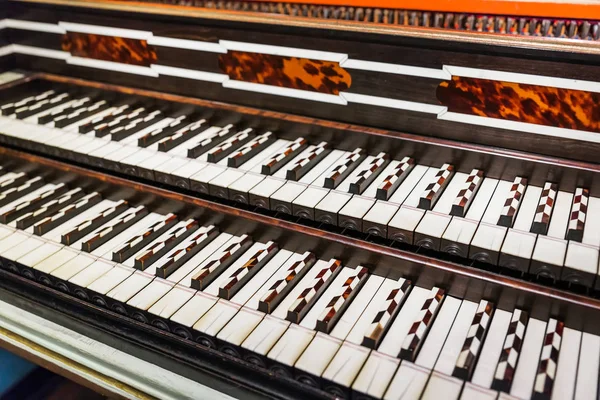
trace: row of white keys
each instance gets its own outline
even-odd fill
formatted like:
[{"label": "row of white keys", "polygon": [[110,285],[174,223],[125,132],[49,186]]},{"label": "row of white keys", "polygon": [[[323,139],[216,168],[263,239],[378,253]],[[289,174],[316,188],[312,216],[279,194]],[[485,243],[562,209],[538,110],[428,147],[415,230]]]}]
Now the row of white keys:
[{"label": "row of white keys", "polygon": [[[275,179],[276,182],[283,182],[287,177],[288,170],[294,168],[299,162],[315,152],[315,157],[321,157],[327,151],[324,149],[325,143],[321,148],[317,145],[305,146],[306,140],[303,138],[299,138],[294,141],[289,143],[261,162],[260,171],[256,168],[238,179],[229,186],[230,195],[234,200],[249,204],[249,194],[251,190],[261,184],[265,179],[270,180]],[[285,157],[281,158],[286,151],[297,147],[300,150],[292,151]],[[273,164],[274,159],[279,161],[277,161]],[[283,166],[278,166],[283,162]],[[320,153],[316,154],[317,150]]]},{"label": "row of white keys", "polygon": [[241,347],[260,356],[266,356],[292,323],[286,319],[289,310],[298,305],[298,301],[306,300],[308,295],[313,297],[303,307],[310,308],[320,293],[312,292],[316,287],[323,288],[317,292],[324,290],[331,282],[341,268],[341,263],[337,260],[333,259],[328,261],[323,260],[319,260],[311,266],[304,276],[281,301],[271,314],[265,316],[251,333],[242,342]]},{"label": "row of white keys", "polygon": [[[77,253],[78,249],[73,246],[59,248],[51,254],[47,254],[42,251],[33,253],[31,257],[39,261],[31,267],[45,273],[52,273],[63,266],[58,260],[70,260],[78,254],[86,255],[87,260],[91,261],[95,259],[101,262],[93,266],[87,267],[92,263],[77,266],[71,265],[60,270],[56,275],[66,277],[72,282],[84,287],[106,271],[102,269],[114,265],[112,261],[112,250],[117,247],[125,240],[163,217],[155,213],[151,213],[143,217],[116,236],[95,249],[90,253]],[[103,267],[98,269],[97,265]]]},{"label": "row of white keys", "polygon": [[[142,271],[132,268],[139,257],[143,257],[152,246],[162,243],[165,238],[172,234],[174,230],[180,230],[182,225],[190,223],[188,221],[183,221],[174,226],[147,246],[120,264],[116,264],[113,268],[103,274],[98,276],[87,288],[95,291],[121,303],[125,303],[131,299],[138,293],[154,281],[154,275],[151,275],[153,265],[163,260],[165,256],[151,262],[150,266],[146,266],[146,270]],[[165,246],[166,249],[172,250],[176,245]],[[191,233],[191,235],[200,231],[201,228]],[[166,250],[158,254],[168,254]],[[196,254],[199,255],[206,247]],[[113,252],[120,248],[116,247]]]},{"label": "row of white keys", "polygon": [[[388,295],[392,287],[400,289],[397,285],[401,285],[406,281],[402,278],[399,282],[378,276],[370,276],[368,280],[358,294],[355,299],[333,329],[329,335],[323,332],[317,332],[313,340],[296,362],[294,366],[305,379],[312,379],[312,377],[320,377],[336,354],[339,349],[355,327],[367,308],[373,303],[373,307],[379,306],[381,296],[376,295],[381,292]],[[381,323],[385,326],[385,322]]]},{"label": "row of white keys", "polygon": [[[389,186],[395,185],[394,191],[386,189],[385,194],[387,200],[377,200],[363,218],[363,224],[367,224],[375,227],[373,230],[383,237],[387,237],[387,226],[390,221],[411,191],[427,170],[427,167],[422,165],[414,165],[414,160],[410,159],[403,159],[404,163],[397,172],[406,171],[398,176],[396,180],[391,179],[389,182],[394,182]],[[384,181],[389,177],[387,175],[381,183],[385,185]]]},{"label": "row of white keys", "polygon": [[[324,332],[323,328],[319,329],[319,323],[327,323],[331,313],[341,315],[347,306],[362,287],[368,275],[365,267],[359,266],[355,268],[342,267],[337,275],[325,280],[325,285],[329,284],[310,308],[310,301],[307,305],[310,309],[298,324],[291,324],[267,355],[268,358],[289,367],[293,367],[296,362],[316,334],[316,328]],[[335,304],[330,304],[333,299]],[[348,296],[344,298],[346,291]]]},{"label": "row of white keys", "polygon": [[[409,283],[403,279],[397,281],[387,278],[381,284],[360,316],[348,333],[344,341],[339,345],[336,353],[332,354],[330,360],[326,359],[327,364],[323,363],[317,370],[311,371],[308,367],[308,360],[304,361],[305,369],[314,375],[319,376],[318,372],[325,379],[341,386],[349,388],[359,373],[370,352],[370,347],[362,346],[368,334],[370,340],[374,339],[378,344],[396,318],[383,321],[378,319],[378,315],[390,306],[388,299],[394,290],[398,290],[399,297],[395,295],[391,295],[397,301],[396,310],[390,310],[393,315],[397,315],[405,297],[410,289]],[[378,326],[381,331],[377,338],[371,326],[374,322],[383,324]],[[381,279],[372,276],[371,280]]]},{"label": "row of white keys", "polygon": [[[140,257],[145,257],[148,253],[148,249],[157,244],[164,244],[165,238],[172,238],[172,233],[180,228],[183,230],[182,226],[188,222],[181,222],[168,231],[150,244],[131,257],[122,264],[121,274],[114,278],[114,273],[119,270],[114,270],[109,276],[108,272],[112,269],[107,268],[106,277],[112,277],[108,283],[106,278],[103,281],[103,291],[96,287],[95,290],[112,298],[111,292],[118,287],[120,283],[134,273],[145,274],[141,271],[134,271],[133,268]],[[85,270],[90,263],[80,263],[70,262],[50,272],[54,276],[65,280],[69,280],[80,272]],[[135,294],[137,289],[125,284],[126,288],[122,291],[116,290],[115,295],[122,294],[123,291]],[[170,245],[165,245],[162,252],[158,252],[159,255],[170,249]],[[89,260],[92,255],[81,254],[82,258]],[[94,276],[92,269],[85,275],[88,277]],[[99,273],[94,277],[98,278],[103,275]],[[172,240],[172,243],[177,243],[177,240]],[[118,249],[118,246],[112,250]],[[105,266],[108,264],[102,264]]]},{"label": "row of white keys", "polygon": [[221,174],[209,181],[209,185],[223,188],[223,195],[229,196],[230,191],[235,189],[234,183],[241,179],[245,179],[248,174],[259,175],[263,164],[267,160],[281,149],[289,145],[290,141],[282,139],[278,139],[269,146],[236,168],[229,168]]},{"label": "row of white keys", "polygon": [[[196,265],[188,274],[179,281],[179,285],[174,289],[181,293],[171,295],[184,297],[184,291],[189,299],[184,306],[170,316],[171,320],[184,326],[191,328],[219,301],[219,288],[237,271],[256,255],[258,251],[265,251],[269,246],[260,242],[252,244],[244,237],[230,237],[220,248],[200,263],[191,263]],[[202,284],[193,289],[192,282],[202,279]],[[188,268],[181,272],[189,272]]]},{"label": "row of white keys", "polygon": [[[234,346],[240,346],[266,315],[273,311],[278,305],[286,299],[287,295],[312,267],[316,260],[314,254],[307,252],[303,254],[294,253],[284,262],[280,266],[264,283],[244,305],[238,312],[223,328],[216,337]],[[278,263],[279,252],[269,264]],[[282,256],[287,254],[287,250],[280,250]],[[263,270],[271,270],[266,266]],[[241,297],[243,293],[237,295]]]},{"label": "row of white keys", "polygon": [[451,212],[455,201],[463,187],[469,175],[464,173],[457,172],[452,176],[451,180],[439,198],[432,210],[427,210],[415,230],[415,244],[428,248],[438,250],[440,245],[440,240],[444,233],[452,218]]},{"label": "row of white keys", "polygon": [[[352,351],[352,345],[344,348],[346,355],[354,353],[352,361],[348,363],[351,368],[358,361],[365,361],[359,365],[360,372],[355,375],[356,379],[348,373],[352,369],[344,367],[339,375],[347,379],[348,385],[352,385],[353,390],[376,397],[381,397],[401,361],[397,357],[401,351],[413,323],[420,318],[419,313],[423,305],[431,295],[431,291],[418,287],[414,287],[403,304],[376,351]],[[340,357],[331,366],[335,367]],[[362,359],[362,355],[369,356]],[[345,352],[340,352],[341,356]]]},{"label": "row of white keys", "polygon": [[[338,214],[347,216],[356,219],[360,219],[368,210],[372,202],[367,196],[359,197],[363,191],[356,188],[358,182],[365,175],[371,176],[371,180],[377,177],[387,163],[387,154],[381,153],[375,156],[366,156],[354,169],[339,185],[324,196],[313,208],[332,214]],[[375,190],[371,190],[373,198],[374,200]],[[305,199],[307,195],[303,193],[302,195]],[[307,196],[313,197],[312,193]],[[369,183],[369,188],[373,185]]]},{"label": "row of white keys", "polygon": [[[276,210],[275,204],[281,203],[286,204],[293,204],[293,201],[308,188],[319,189],[320,195],[316,195],[314,199],[307,208],[311,205],[316,205],[330,190],[323,187],[325,177],[350,153],[345,151],[337,150],[332,150],[323,160],[296,182],[283,179],[267,178],[258,185],[250,190],[250,196],[254,195],[263,198],[268,198],[270,203],[270,208]],[[288,213],[292,212],[292,208],[286,208]]]},{"label": "row of white keys", "polygon": [[[110,157],[111,153],[113,158],[117,157],[117,160],[122,160],[128,156],[133,156],[128,149],[123,149],[115,144],[110,146],[102,146],[93,150],[90,154],[89,149],[84,149],[81,151],[88,152],[91,156],[104,157]],[[355,215],[359,213],[365,214],[369,210],[371,203],[367,204],[364,200],[361,202],[357,199],[360,204],[355,205],[353,204],[348,206],[348,212]],[[321,205],[326,210],[332,207],[327,206],[328,202],[326,202]],[[232,174],[232,181],[235,177],[239,178],[238,174]],[[216,181],[219,176],[214,176],[212,180]],[[339,200],[341,196],[337,195],[335,199]],[[176,163],[176,166],[182,166],[184,165]],[[345,196],[346,200],[352,196]],[[260,177],[256,177],[256,181],[258,181]],[[66,141],[66,143],[70,143],[70,141]],[[356,175],[359,171],[355,171]]]},{"label": "row of white keys", "polygon": [[[127,301],[127,304],[139,310],[148,310],[174,287],[176,283],[163,279],[152,277],[146,285],[136,294]],[[210,294],[216,296],[219,285],[227,271],[227,270],[213,281],[213,282],[205,291]],[[155,267],[151,266],[147,274],[152,273]],[[202,256],[207,257],[211,254],[207,252],[203,252]],[[155,264],[160,264],[162,260],[158,260]],[[215,251],[215,248],[211,247],[210,250]],[[169,257],[168,253],[165,257]],[[125,286],[128,282],[124,282]]]},{"label": "row of white keys", "polygon": [[446,342],[452,326],[461,305],[461,301],[451,296],[446,297],[434,322],[430,333],[424,343],[414,363],[406,360],[403,360],[393,377],[384,395],[383,399],[419,399],[422,395],[431,373]]},{"label": "row of white keys", "polygon": [[[416,166],[411,174],[399,188],[395,194],[390,198],[390,202],[395,203],[397,202],[395,198],[396,194],[406,197],[397,211],[388,223],[388,238],[404,242],[412,243],[412,237],[414,231],[426,211],[418,208],[419,201],[426,187],[427,187],[440,169],[433,167],[428,167],[423,173],[421,166]],[[411,179],[412,175],[418,176],[422,171],[420,179],[416,182]],[[399,192],[406,187],[408,194],[405,191]],[[412,187],[407,186],[412,183]]]},{"label": "row of white keys", "polygon": [[[364,232],[366,231],[365,220],[367,216],[373,208],[380,200],[377,200],[377,194],[384,182],[397,168],[401,168],[400,164],[403,160],[392,160],[379,174],[361,194],[354,194],[350,200],[346,204],[339,212],[341,226],[345,225],[345,221],[349,221],[349,227]],[[390,190],[390,194],[395,191]]]},{"label": "row of white keys", "polygon": [[[344,153],[339,150],[329,150],[327,143],[322,142],[318,145],[309,146],[300,154],[277,172],[271,176],[265,177],[256,184],[248,191],[250,199],[254,199],[254,203],[264,208],[271,208],[270,198],[277,192],[282,189],[278,196],[289,202],[293,201],[306,187],[306,186],[314,181],[334,162]],[[285,198],[284,194],[289,192],[294,194]],[[304,166],[298,169],[298,163]],[[288,173],[293,179],[288,180]],[[284,190],[282,187],[288,187]]]},{"label": "row of white keys", "polygon": [[[248,302],[250,302],[273,274],[274,274],[292,257],[293,253],[287,250],[281,249],[256,274],[229,300],[221,298],[194,324],[193,328],[206,334],[215,337],[222,332],[224,327],[236,316],[242,307],[246,307]],[[258,301],[253,304],[257,307]],[[227,335],[226,331],[223,335]]]}]

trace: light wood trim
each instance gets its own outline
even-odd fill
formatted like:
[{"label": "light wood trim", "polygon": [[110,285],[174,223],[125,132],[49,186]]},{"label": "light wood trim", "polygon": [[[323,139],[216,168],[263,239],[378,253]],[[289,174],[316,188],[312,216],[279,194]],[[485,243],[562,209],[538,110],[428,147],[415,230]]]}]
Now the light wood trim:
[{"label": "light wood trim", "polygon": [[[38,344],[4,328],[0,327],[0,348],[8,351],[26,360],[98,393],[112,399],[124,399],[128,398],[106,388],[84,377],[84,375],[91,376],[109,386],[117,387],[121,390],[126,392],[132,398],[152,400],[154,398],[135,389],[71,360],[64,356],[39,345]],[[76,370],[81,373],[76,373],[71,370]]]},{"label": "light wood trim", "polygon": [[281,16],[259,13],[218,10],[188,6],[182,6],[131,1],[105,0],[86,1],[78,0],[9,0],[14,2],[65,6],[91,9],[106,10],[176,16],[180,17],[209,19],[213,20],[285,26],[324,30],[334,30],[422,39],[426,39],[495,46],[511,47],[535,50],[596,55],[600,55],[600,42],[567,39],[523,36],[473,32],[455,31],[418,27],[394,26],[385,26],[380,24],[298,17]]}]

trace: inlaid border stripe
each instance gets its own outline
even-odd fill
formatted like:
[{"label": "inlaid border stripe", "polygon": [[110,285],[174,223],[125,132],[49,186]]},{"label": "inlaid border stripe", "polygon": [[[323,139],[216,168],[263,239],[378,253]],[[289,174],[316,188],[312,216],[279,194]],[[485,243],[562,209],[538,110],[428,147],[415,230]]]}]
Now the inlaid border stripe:
[{"label": "inlaid border stripe", "polygon": [[13,50],[14,45],[8,45],[6,46],[0,47],[0,57],[1,57],[13,54],[14,52],[14,48]]},{"label": "inlaid border stripe", "polygon": [[70,53],[59,50],[53,50],[42,48],[30,46],[12,44],[12,51],[13,53],[51,58],[58,59],[66,60],[72,57]]},{"label": "inlaid border stripe", "polygon": [[598,143],[600,143],[600,134],[593,132],[584,131],[529,123],[478,116],[451,112],[446,112],[438,116],[439,119],[495,128],[531,133],[541,135]]},{"label": "inlaid border stripe", "polygon": [[147,76],[153,77],[157,77],[159,76],[158,72],[148,67],[134,65],[114,62],[80,57],[74,57],[69,55],[66,59],[67,64],[80,66],[114,71]]},{"label": "inlaid border stripe", "polygon": [[340,96],[344,98],[348,103],[356,103],[404,110],[435,114],[439,116],[447,112],[447,107],[422,103],[407,101],[375,96],[352,93],[345,92],[341,92]]},{"label": "inlaid border stripe", "polygon": [[182,49],[218,53],[227,53],[227,49],[218,43],[191,40],[156,36],[152,36],[146,41],[150,45]]},{"label": "inlaid border stripe", "polygon": [[227,50],[274,55],[277,56],[294,57],[341,63],[347,59],[348,55],[343,53],[339,53],[288,47],[235,41],[219,40],[219,44]]},{"label": "inlaid border stripe", "polygon": [[437,69],[397,64],[352,59],[348,59],[340,64],[341,67],[351,69],[397,74],[444,80],[449,80],[452,76],[448,71],[441,69]]},{"label": "inlaid border stripe", "polygon": [[56,24],[30,21],[13,19],[5,19],[0,22],[0,28],[9,28],[25,30],[34,31],[45,32],[49,33],[62,34],[66,33],[66,30],[62,27]]},{"label": "inlaid border stripe", "polygon": [[134,30],[130,29],[110,27],[104,26],[84,24],[59,21],[58,25],[66,31],[99,35],[114,37],[127,38],[141,40],[147,40],[154,35],[149,31]]},{"label": "inlaid border stripe", "polygon": [[149,67],[153,70],[159,75],[163,75],[197,80],[211,82],[222,83],[230,79],[228,76],[224,74],[187,69],[183,68],[153,64]]},{"label": "inlaid border stripe", "polygon": [[297,98],[307,100],[317,101],[341,105],[347,105],[347,101],[344,97],[335,95],[301,90],[275,86],[232,80],[227,80],[222,83],[223,87],[228,88],[248,91],[273,95]]},{"label": "inlaid border stripe", "polygon": [[600,82],[586,81],[581,80],[560,78],[536,75],[475,68],[444,65],[443,69],[453,76],[482,79],[515,83],[577,90],[600,93]]}]

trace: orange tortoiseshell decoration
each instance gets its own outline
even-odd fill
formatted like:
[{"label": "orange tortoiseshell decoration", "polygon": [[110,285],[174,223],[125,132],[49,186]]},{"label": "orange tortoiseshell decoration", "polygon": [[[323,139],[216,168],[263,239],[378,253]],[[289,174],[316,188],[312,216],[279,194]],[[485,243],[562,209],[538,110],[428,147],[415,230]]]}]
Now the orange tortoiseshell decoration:
[{"label": "orange tortoiseshell decoration", "polygon": [[62,38],[62,50],[69,52],[74,56],[135,65],[146,66],[156,62],[157,58],[155,50],[144,40],[133,39],[83,33],[67,32]]},{"label": "orange tortoiseshell decoration", "polygon": [[219,68],[228,75],[230,79],[247,82],[264,84],[336,95],[350,87],[351,83],[351,75],[336,62],[324,61],[292,57],[289,57],[234,51],[219,55]]},{"label": "orange tortoiseshell decoration", "polygon": [[444,81],[437,87],[437,97],[441,104],[447,106],[449,111],[480,116],[586,131],[600,132],[600,94],[590,92],[533,85],[495,81],[483,79],[458,77],[453,77],[451,81]]}]

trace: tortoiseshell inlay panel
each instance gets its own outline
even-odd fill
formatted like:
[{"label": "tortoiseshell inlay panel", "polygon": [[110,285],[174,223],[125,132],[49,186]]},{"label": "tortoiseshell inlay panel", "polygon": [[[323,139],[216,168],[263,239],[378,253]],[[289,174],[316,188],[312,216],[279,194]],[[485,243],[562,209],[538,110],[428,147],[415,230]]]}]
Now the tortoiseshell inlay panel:
[{"label": "tortoiseshell inlay panel", "polygon": [[109,61],[142,66],[149,66],[157,61],[156,53],[153,47],[143,40],[73,32],[67,32],[62,38],[62,50],[69,52],[74,56]]},{"label": "tortoiseshell inlay panel", "polygon": [[533,85],[453,76],[452,80],[442,82],[437,89],[437,97],[441,104],[447,106],[449,111],[454,112],[515,121],[587,131],[600,132],[600,93]]},{"label": "tortoiseshell inlay panel", "polygon": [[337,95],[342,91],[347,90],[351,84],[351,75],[336,62],[324,61],[301,58],[235,51],[230,51],[219,56],[219,68],[228,75],[230,79],[235,80],[317,92]]}]

